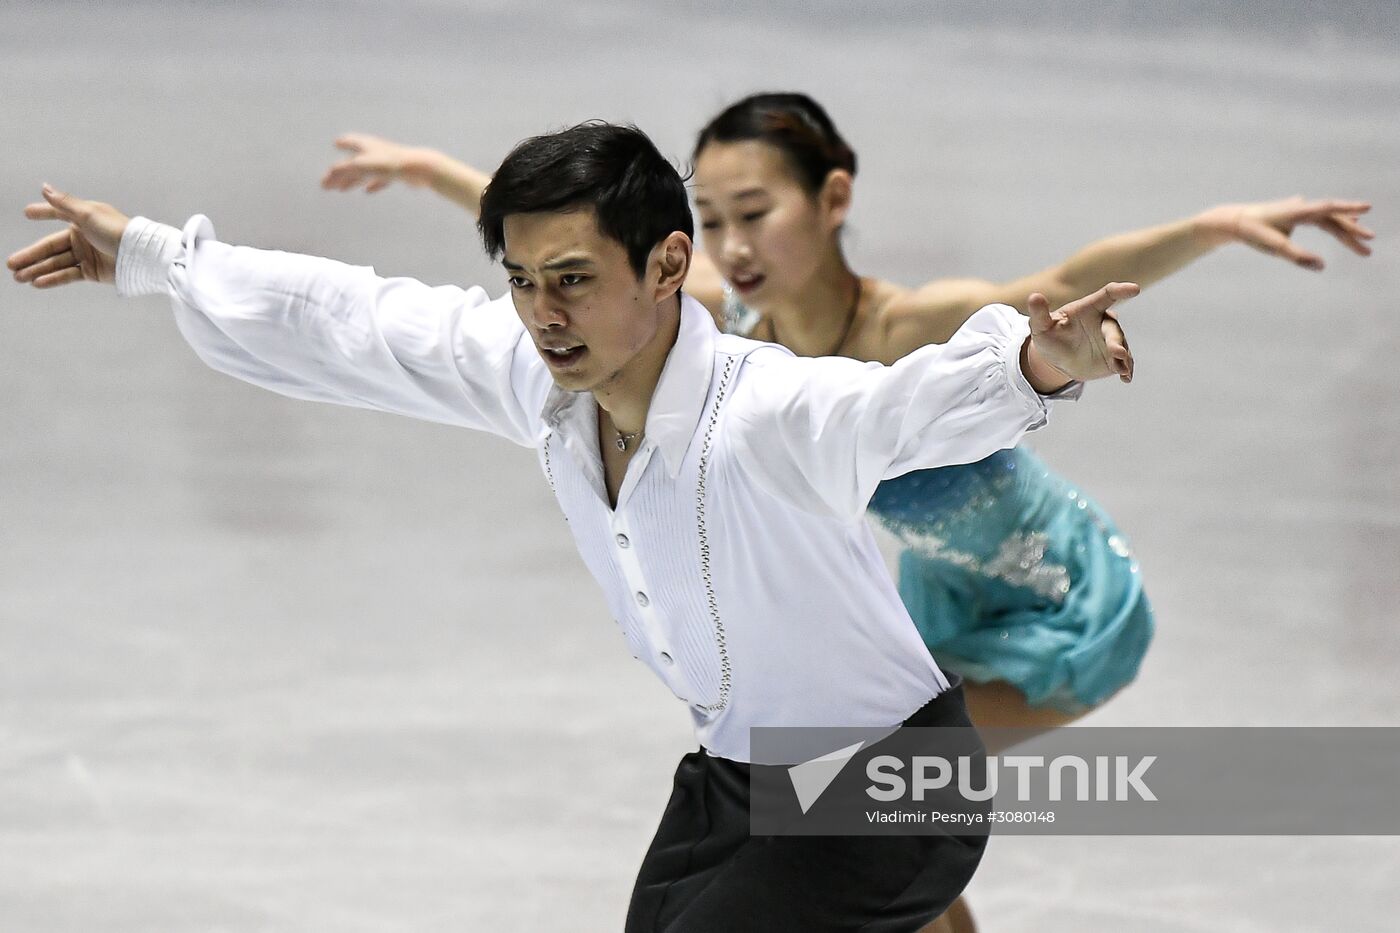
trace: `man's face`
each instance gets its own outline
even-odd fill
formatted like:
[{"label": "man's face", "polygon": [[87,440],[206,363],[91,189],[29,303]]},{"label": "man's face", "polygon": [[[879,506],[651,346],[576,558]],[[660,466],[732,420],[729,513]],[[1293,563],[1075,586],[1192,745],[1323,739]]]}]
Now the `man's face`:
[{"label": "man's face", "polygon": [[619,375],[660,333],[660,314],[654,294],[636,277],[623,244],[599,232],[592,208],[563,213],[511,214],[504,219],[505,254],[502,262],[508,272],[515,307],[559,387],[573,391],[606,391]]}]

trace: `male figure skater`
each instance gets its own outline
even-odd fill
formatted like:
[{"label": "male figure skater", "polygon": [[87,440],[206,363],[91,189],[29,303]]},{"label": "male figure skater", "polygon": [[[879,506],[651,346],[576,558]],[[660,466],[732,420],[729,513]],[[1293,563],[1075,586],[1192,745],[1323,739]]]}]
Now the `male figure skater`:
[{"label": "male figure skater", "polygon": [[1043,298],[1032,297],[1030,321],[1003,305],[984,308],[946,345],[925,347],[890,367],[839,358],[801,359],[782,348],[717,333],[708,312],[681,292],[692,254],[692,220],[682,179],[640,130],[595,122],[524,141],[505,159],[484,196],[479,226],[487,250],[510,274],[510,295],[491,302],[481,288],[432,287],[328,260],[224,245],[201,215],[179,230],[49,189],[26,215],[71,224],[9,257],[17,279],[43,288],[81,280],[115,282],[121,295],[168,294],[182,335],[211,367],[286,395],[383,410],[494,432],[535,449],[583,556],[631,648],[690,709],[701,749],[681,759],[674,793],[638,875],[627,931],[913,930],[942,912],[966,885],[985,840],[953,837],[751,837],[747,829],[752,726],[968,726],[958,686],[941,674],[904,610],[862,515],[878,481],[907,471],[981,459],[1046,421],[1045,397],[1078,380],[1131,375],[1133,361],[1109,306],[1137,292],[1133,285],[1111,285],[1052,314]]}]

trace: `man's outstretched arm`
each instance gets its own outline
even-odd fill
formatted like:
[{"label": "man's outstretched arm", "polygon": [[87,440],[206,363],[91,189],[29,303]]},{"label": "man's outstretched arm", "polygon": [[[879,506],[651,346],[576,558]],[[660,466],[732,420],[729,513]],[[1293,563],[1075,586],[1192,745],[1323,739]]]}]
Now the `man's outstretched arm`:
[{"label": "man's outstretched arm", "polygon": [[1081,381],[1116,376],[1125,383],[1133,377],[1134,359],[1112,306],[1139,293],[1132,283],[1113,283],[1052,312],[1044,295],[1029,296],[1029,317],[1004,304],[983,308],[948,343],[924,347],[888,366],[837,357],[798,358],[775,345],[751,352],[734,394],[730,416],[746,471],[773,494],[807,510],[855,521],[863,514],[879,481],[916,470],[974,462],[1017,443],[1023,434],[1047,423],[1047,400]]},{"label": "man's outstretched arm", "polygon": [[543,367],[508,298],[492,303],[481,289],[433,288],[410,279],[384,279],[367,269],[315,257],[229,246],[216,240],[207,218],[195,217],[182,231],[141,218],[130,218],[108,204],[76,198],[45,186],[44,201],[24,210],[30,219],[67,221],[69,226],[13,254],[7,261],[17,280],[47,289],[79,281],[115,283],[123,295],[162,294],[170,296],[181,333],[205,362],[223,372],[288,396],[382,410],[490,431],[527,445],[533,443]]}]

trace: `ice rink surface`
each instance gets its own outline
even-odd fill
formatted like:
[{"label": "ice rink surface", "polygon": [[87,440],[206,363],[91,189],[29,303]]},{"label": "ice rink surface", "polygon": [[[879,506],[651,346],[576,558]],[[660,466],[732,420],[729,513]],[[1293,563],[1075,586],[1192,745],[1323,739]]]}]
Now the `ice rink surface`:
[{"label": "ice rink surface", "polygon": [[[1123,311],[1139,364],[1134,385],[1098,384],[1033,443],[1052,464],[1099,498],[1134,540],[1158,614],[1159,635],[1139,681],[1089,721],[1096,724],[1400,724],[1400,258],[1400,12],[1394,3],[1140,3],[754,4],[559,3],[0,3],[0,252],[52,229],[19,216],[44,181],[174,224],[203,211],[227,241],[318,253],[428,280],[504,287],[461,212],[421,191],[336,195],[317,188],[336,134],[353,129],[434,145],[489,169],[517,139],[589,117],[637,122],[680,159],[706,116],[751,90],[804,88],[826,104],[862,160],[849,245],[858,270],[910,283],[951,275],[1007,279],[1061,259],[1093,238],[1235,200],[1332,195],[1372,199],[1377,255],[1362,261],[1312,230],[1299,236],[1329,262],[1321,275],[1233,246],[1148,292]],[[617,930],[678,756],[693,746],[686,711],[626,652],[529,452],[486,436],[278,398],[206,371],[181,342],[160,299],[123,302],[96,285],[39,293],[7,283],[0,290],[0,932]],[[995,839],[970,893],[985,931],[1393,931],[1400,913],[1400,840],[1389,838],[1011,838]]]}]

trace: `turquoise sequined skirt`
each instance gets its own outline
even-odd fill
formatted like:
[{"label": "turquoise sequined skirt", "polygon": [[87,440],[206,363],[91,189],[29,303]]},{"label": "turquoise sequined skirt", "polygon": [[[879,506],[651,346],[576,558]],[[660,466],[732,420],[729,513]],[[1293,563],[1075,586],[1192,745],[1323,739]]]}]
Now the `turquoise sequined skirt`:
[{"label": "turquoise sequined skirt", "polygon": [[1022,691],[1032,705],[1076,713],[1098,705],[1134,679],[1153,635],[1153,618],[1137,564],[1126,541],[1106,513],[1027,450],[1016,447],[972,464],[916,472],[881,483],[870,507],[876,518],[901,541],[899,594],[938,664],[974,682],[1005,681]]}]

